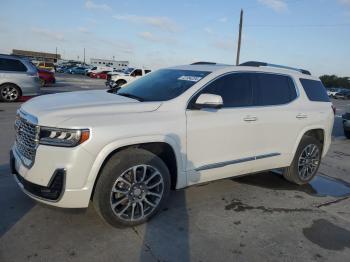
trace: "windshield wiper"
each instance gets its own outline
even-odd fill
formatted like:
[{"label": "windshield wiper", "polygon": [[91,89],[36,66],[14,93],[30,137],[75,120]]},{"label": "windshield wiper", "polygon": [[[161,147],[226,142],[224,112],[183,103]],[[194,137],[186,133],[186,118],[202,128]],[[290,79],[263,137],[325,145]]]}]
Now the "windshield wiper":
[{"label": "windshield wiper", "polygon": [[137,100],[141,102],[145,100],[144,99],[132,94],[126,93],[117,93],[117,95],[118,95],[130,98]]}]

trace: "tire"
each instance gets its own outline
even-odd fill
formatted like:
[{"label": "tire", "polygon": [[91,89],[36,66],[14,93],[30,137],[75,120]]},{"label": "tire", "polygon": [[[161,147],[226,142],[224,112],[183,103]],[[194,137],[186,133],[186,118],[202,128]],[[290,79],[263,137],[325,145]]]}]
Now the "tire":
[{"label": "tire", "polygon": [[344,134],[347,139],[350,139],[350,131],[344,129]]},{"label": "tire", "polygon": [[[164,162],[157,156],[150,152],[142,149],[127,149],[112,156],[104,166],[96,183],[93,199],[93,204],[97,212],[106,222],[115,227],[119,227],[134,226],[146,222],[158,212],[166,201],[170,192],[170,174],[168,169]],[[136,184],[135,181],[135,169],[136,171]]]},{"label": "tire", "polygon": [[46,81],[40,78],[39,79],[41,87],[45,87],[46,85]]},{"label": "tire", "polygon": [[5,102],[14,102],[18,101],[21,96],[21,93],[20,88],[13,84],[5,84],[0,86],[0,101]]},{"label": "tire", "polygon": [[125,84],[128,83],[124,80],[118,80],[116,83],[116,87],[120,87]]},{"label": "tire", "polygon": [[[316,138],[309,136],[304,136],[301,141],[299,145],[291,165],[290,167],[285,168],[283,174],[284,178],[290,182],[300,185],[306,184],[312,180],[316,174],[318,170],[320,164],[322,151],[322,146],[320,142]],[[306,152],[313,153],[309,156]],[[305,166],[309,166],[306,169],[304,168]],[[303,157],[305,159],[299,159]]]}]

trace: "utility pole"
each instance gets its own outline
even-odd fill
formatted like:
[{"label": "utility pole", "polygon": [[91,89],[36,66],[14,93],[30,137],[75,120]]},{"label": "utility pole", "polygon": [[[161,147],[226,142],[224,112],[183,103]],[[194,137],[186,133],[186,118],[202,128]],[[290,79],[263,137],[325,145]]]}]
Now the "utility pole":
[{"label": "utility pole", "polygon": [[239,65],[240,56],[241,42],[242,33],[243,19],[243,9],[241,9],[240,16],[239,33],[238,41],[237,52],[236,61],[236,65]]},{"label": "utility pole", "polygon": [[56,64],[58,60],[57,57],[57,46],[56,49],[55,54],[56,62]]},{"label": "utility pole", "polygon": [[84,67],[85,65],[85,46],[84,48]]}]

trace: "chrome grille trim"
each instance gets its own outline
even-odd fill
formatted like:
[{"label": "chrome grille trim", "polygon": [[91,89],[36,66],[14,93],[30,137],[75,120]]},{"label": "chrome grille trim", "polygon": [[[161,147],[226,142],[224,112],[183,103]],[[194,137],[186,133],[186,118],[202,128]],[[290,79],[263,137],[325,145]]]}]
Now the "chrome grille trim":
[{"label": "chrome grille trim", "polygon": [[34,164],[36,153],[37,148],[39,143],[39,139],[40,127],[36,123],[30,122],[36,118],[20,111],[19,111],[16,117],[15,124],[16,138],[15,142],[16,150],[22,162],[26,167],[30,168]]}]

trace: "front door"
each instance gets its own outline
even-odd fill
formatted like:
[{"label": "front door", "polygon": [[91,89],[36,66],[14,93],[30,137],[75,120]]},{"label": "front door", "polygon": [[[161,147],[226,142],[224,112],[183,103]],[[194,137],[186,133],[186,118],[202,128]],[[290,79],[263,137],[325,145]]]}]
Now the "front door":
[{"label": "front door", "polygon": [[[196,94],[190,102],[186,112],[187,122],[187,167],[189,184],[192,184],[234,176],[250,172],[254,160],[255,152],[255,142],[254,129],[256,117],[256,108],[252,108],[253,100],[253,92],[249,73],[231,73],[220,77],[209,84]],[[220,109],[205,109],[197,110],[192,107],[198,96],[203,93],[207,93],[219,95],[223,98],[223,107]]]}]

